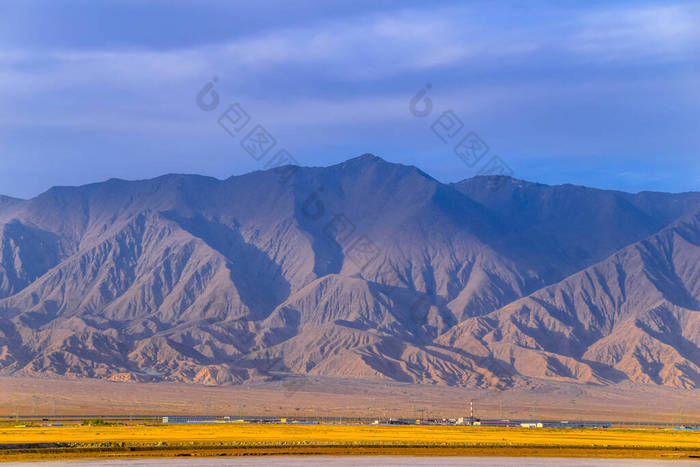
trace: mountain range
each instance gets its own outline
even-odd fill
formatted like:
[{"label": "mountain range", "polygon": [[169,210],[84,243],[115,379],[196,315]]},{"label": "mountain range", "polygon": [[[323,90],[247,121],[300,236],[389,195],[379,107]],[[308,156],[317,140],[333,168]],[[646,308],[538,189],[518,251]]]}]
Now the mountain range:
[{"label": "mountain range", "polygon": [[419,170],[367,154],[327,168],[286,166],[223,179],[190,175],[168,175],[144,181],[113,180],[77,187],[55,187],[28,201],[0,196],[0,375],[104,378],[121,381],[175,381],[219,384],[313,375],[509,389],[544,380],[610,385],[626,381],[683,388],[700,388],[700,193],[628,193],[567,185],[550,186],[501,176],[479,176],[448,185]]}]

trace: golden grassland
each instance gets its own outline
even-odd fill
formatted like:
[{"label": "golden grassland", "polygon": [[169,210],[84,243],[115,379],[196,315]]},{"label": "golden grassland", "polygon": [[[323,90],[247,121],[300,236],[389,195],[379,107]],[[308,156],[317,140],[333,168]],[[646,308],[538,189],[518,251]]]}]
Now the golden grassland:
[{"label": "golden grassland", "polygon": [[613,457],[639,457],[700,458],[700,432],[658,429],[599,429],[509,428],[433,426],[312,425],[178,424],[156,426],[0,427],[0,456],[0,460],[77,457],[170,456],[203,456],[287,454],[498,455]]},{"label": "golden grassland", "polygon": [[409,425],[309,425],[287,424],[233,424],[177,424],[150,426],[91,426],[0,428],[0,438],[3,444],[14,443],[85,442],[125,442],[144,443],[157,442],[180,443],[184,442],[207,443],[220,442],[253,443],[305,442],[320,443],[399,443],[418,444],[491,443],[521,445],[540,445],[594,447],[603,445],[617,446],[687,448],[700,449],[700,433],[690,431],[655,429],[635,430],[627,429],[509,428]]}]

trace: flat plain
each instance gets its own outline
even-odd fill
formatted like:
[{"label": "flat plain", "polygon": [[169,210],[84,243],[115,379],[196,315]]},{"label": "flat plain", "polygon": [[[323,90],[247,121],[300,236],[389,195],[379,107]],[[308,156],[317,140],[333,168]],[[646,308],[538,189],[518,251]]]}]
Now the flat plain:
[{"label": "flat plain", "polygon": [[475,416],[492,419],[529,419],[644,423],[649,422],[679,425],[700,423],[700,390],[682,390],[633,384],[604,386],[551,383],[533,384],[531,388],[502,390],[467,389],[435,385],[420,385],[350,379],[309,378],[304,380],[262,382],[257,384],[210,386],[176,383],[126,383],[89,379],[14,378],[0,378],[0,417],[55,415],[105,416],[109,415],[142,416],[194,415],[264,417],[287,417],[436,418],[455,418],[468,415],[469,402],[473,400]]},{"label": "flat plain", "polygon": [[[292,383],[282,380],[246,385],[210,386],[175,383],[126,383],[80,379],[0,378],[0,460],[10,461],[94,458],[296,455],[509,456],[545,457],[695,459],[700,457],[700,432],[673,429],[682,425],[697,426],[700,421],[700,393],[696,390],[677,390],[634,386],[589,386],[545,383],[518,390],[492,391],[439,386],[312,378]],[[487,419],[538,420],[599,421],[612,422],[610,429],[548,428],[494,428],[488,427],[355,425],[341,424],[344,418],[455,418],[468,415],[469,401],[474,401],[475,415]],[[339,423],[318,425],[284,424],[160,424],[158,416],[176,416],[259,417],[318,418]],[[94,417],[121,416],[125,426],[79,426],[80,420],[67,421],[64,427],[36,426],[51,423],[40,419],[45,416],[52,420],[68,416]],[[137,417],[150,417],[149,427]],[[27,423],[35,426],[20,427],[14,426]],[[637,428],[617,428],[623,424]],[[652,422],[664,425],[649,427]]]}]

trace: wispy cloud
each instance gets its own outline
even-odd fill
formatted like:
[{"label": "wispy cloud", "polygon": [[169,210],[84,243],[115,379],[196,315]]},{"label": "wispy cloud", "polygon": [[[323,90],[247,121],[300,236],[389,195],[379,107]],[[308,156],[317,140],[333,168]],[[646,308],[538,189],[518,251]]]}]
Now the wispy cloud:
[{"label": "wispy cloud", "polygon": [[700,51],[700,6],[696,3],[652,5],[618,7],[610,7],[585,14],[580,20],[580,24],[569,41],[572,51],[583,54],[593,59],[610,61],[615,60],[629,61],[638,60],[652,60],[668,61],[697,58]]},{"label": "wispy cloud", "polygon": [[20,93],[83,86],[100,86],[149,91],[152,86],[183,84],[213,72],[230,76],[232,80],[243,73],[261,73],[266,78],[278,68],[297,75],[306,73],[307,79],[374,80],[411,73],[460,67],[469,67],[478,70],[489,63],[506,64],[511,60],[541,59],[548,54],[553,54],[553,60],[569,63],[580,60],[595,61],[667,60],[696,57],[700,50],[700,8],[689,4],[672,4],[661,6],[600,7],[584,10],[581,16],[529,26],[516,22],[508,28],[492,28],[471,6],[396,10],[343,20],[313,21],[303,27],[283,28],[235,38],[224,43],[167,50],[65,49],[39,51],[0,50],[0,92],[10,96]]},{"label": "wispy cloud", "polygon": [[[220,40],[172,38],[165,46],[133,39],[115,45],[106,40],[22,46],[9,40],[0,49],[0,138],[11,136],[15,148],[42,145],[24,135],[63,132],[66,146],[73,136],[98,147],[103,141],[86,133],[110,133],[156,142],[165,137],[179,141],[211,134],[216,127],[214,115],[197,111],[193,96],[212,76],[219,76],[218,91],[225,101],[238,101],[272,131],[293,132],[300,145],[313,138],[308,147],[323,147],[325,135],[334,134],[330,145],[385,134],[384,146],[405,149],[419,140],[407,112],[407,100],[421,86],[431,81],[436,113],[452,108],[483,137],[514,154],[533,154],[558,160],[628,153],[645,154],[659,150],[687,160],[699,137],[689,134],[700,107],[700,93],[696,87],[700,46],[700,7],[692,3],[559,3],[540,8],[511,8],[508,2],[446,2],[426,4],[405,2],[364,9],[345,8],[338,14],[297,14],[291,23],[278,18],[263,27],[235,29]],[[206,29],[206,23],[194,28],[182,9],[180,29],[158,33],[174,35]],[[24,31],[39,27],[44,20],[15,29]],[[21,17],[43,14],[40,8]],[[275,16],[275,10],[258,16]],[[47,141],[45,151],[55,150]]]},{"label": "wispy cloud", "polygon": [[0,52],[0,61],[4,66],[3,79],[4,89],[30,79],[32,86],[82,85],[89,81],[107,84],[144,85],[150,81],[185,80],[209,70],[234,74],[242,70],[259,72],[281,67],[312,67],[320,73],[340,79],[376,79],[418,70],[457,65],[466,61],[531,53],[538,47],[531,41],[518,41],[503,34],[490,34],[466,8],[430,9],[408,9],[344,20],[311,23],[304,27],[284,28],[241,37],[223,43],[164,51],[152,50],[94,50],[86,49],[35,51],[15,50]]}]

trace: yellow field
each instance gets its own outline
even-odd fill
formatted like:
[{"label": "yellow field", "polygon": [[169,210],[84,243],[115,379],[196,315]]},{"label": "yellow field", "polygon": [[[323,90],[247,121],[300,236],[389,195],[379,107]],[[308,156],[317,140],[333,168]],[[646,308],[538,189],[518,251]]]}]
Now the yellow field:
[{"label": "yellow field", "polygon": [[84,443],[121,442],[144,444],[163,442],[178,444],[185,442],[193,442],[197,444],[226,443],[343,443],[376,444],[390,443],[431,445],[442,444],[503,444],[521,446],[533,445],[591,447],[691,448],[700,450],[700,432],[672,430],[587,429],[509,428],[436,426],[309,425],[189,424],[174,424],[159,426],[99,426],[0,428],[0,444],[64,442]]},{"label": "yellow field", "polygon": [[[438,426],[298,425],[270,425],[224,424],[218,425],[179,424],[159,426],[99,426],[0,428],[0,445],[71,443],[63,449],[77,453],[94,452],[99,447],[99,454],[114,453],[131,448],[144,453],[135,452],[130,455],[174,455],[184,449],[193,453],[184,455],[237,455],[236,450],[263,449],[267,454],[270,448],[286,448],[285,454],[294,453],[293,448],[305,448],[304,454],[326,448],[343,449],[342,453],[389,453],[396,454],[398,449],[430,449],[423,454],[438,455],[577,455],[613,457],[689,457],[700,456],[700,433],[674,430],[584,429],[535,429]],[[1,451],[0,459],[17,459],[21,451]],[[42,453],[42,449],[26,449],[23,454],[36,457]],[[207,449],[230,450],[220,454],[207,453]],[[60,456],[60,449],[46,451]],[[162,454],[153,454],[158,450],[162,450]]]}]

